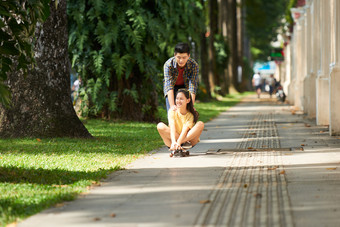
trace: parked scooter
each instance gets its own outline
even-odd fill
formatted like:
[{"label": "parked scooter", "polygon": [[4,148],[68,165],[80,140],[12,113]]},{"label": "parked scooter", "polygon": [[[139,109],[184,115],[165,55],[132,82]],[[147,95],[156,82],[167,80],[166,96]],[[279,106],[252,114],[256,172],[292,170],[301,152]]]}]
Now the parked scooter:
[{"label": "parked scooter", "polygon": [[285,102],[286,96],[283,90],[283,88],[280,83],[279,81],[276,87],[276,96],[278,101]]}]

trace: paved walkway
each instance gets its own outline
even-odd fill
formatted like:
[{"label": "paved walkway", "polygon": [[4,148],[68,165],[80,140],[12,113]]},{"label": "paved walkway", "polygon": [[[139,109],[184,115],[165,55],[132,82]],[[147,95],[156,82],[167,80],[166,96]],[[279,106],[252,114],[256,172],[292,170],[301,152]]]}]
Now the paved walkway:
[{"label": "paved walkway", "polygon": [[98,187],[94,188],[89,195],[72,202],[68,202],[63,206],[50,209],[29,218],[17,226],[23,227],[57,226],[224,226],[340,226],[340,137],[330,137],[327,127],[317,126],[300,113],[295,111],[290,106],[279,104],[272,100],[250,97],[212,121],[207,123],[199,144],[191,150],[191,156],[183,158],[169,158],[169,152],[163,148],[131,164],[126,170],[115,172]]}]

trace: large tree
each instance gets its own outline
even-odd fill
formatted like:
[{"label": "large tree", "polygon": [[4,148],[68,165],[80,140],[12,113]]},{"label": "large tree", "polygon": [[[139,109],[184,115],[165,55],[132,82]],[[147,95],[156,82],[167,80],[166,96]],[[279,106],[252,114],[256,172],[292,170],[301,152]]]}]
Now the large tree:
[{"label": "large tree", "polygon": [[67,25],[66,0],[59,0],[57,5],[53,0],[50,4],[51,10],[50,16],[45,23],[38,25],[35,36],[36,36],[34,48],[35,58],[36,63],[33,68],[28,70],[28,74],[25,77],[21,71],[13,71],[9,73],[6,82],[12,95],[11,101],[11,105],[8,109],[0,105],[0,137],[81,137],[90,138],[90,134],[79,119],[74,111],[70,96],[70,67],[68,55],[68,36]]}]

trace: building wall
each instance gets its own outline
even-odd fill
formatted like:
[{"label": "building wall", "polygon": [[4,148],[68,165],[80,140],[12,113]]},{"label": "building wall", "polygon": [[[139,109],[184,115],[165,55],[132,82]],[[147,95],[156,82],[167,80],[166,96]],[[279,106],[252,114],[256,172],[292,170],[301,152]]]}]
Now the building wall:
[{"label": "building wall", "polygon": [[286,48],[286,53],[290,53],[285,63],[286,73],[284,84],[287,90],[289,102],[293,104],[299,109],[303,110],[309,118],[315,118],[317,125],[329,125],[331,135],[340,135],[340,0],[306,0],[304,5],[291,10],[295,21],[294,30],[290,41]]}]

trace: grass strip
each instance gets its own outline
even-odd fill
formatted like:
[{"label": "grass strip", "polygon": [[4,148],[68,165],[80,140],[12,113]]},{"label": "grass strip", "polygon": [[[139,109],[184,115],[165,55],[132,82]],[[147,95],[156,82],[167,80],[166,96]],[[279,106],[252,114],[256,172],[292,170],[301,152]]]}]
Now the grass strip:
[{"label": "grass strip", "polygon": [[[89,120],[84,124],[95,138],[94,140],[64,138],[44,139],[37,138],[17,139],[0,139],[0,226],[5,226],[10,223],[18,221],[54,205],[58,205],[64,201],[72,200],[78,195],[87,191],[91,185],[96,184],[115,170],[123,169],[129,163],[151,151],[162,146],[163,142],[157,132],[155,123],[127,122],[116,122],[100,120]],[[236,104],[245,94],[226,96],[219,101],[195,104],[195,108],[200,112],[200,120],[205,122],[215,117],[221,112]],[[161,118],[166,120],[166,111],[162,110]]]}]

